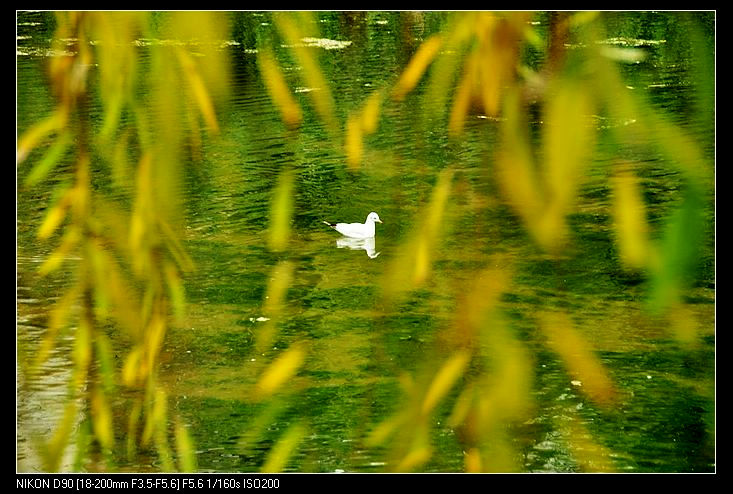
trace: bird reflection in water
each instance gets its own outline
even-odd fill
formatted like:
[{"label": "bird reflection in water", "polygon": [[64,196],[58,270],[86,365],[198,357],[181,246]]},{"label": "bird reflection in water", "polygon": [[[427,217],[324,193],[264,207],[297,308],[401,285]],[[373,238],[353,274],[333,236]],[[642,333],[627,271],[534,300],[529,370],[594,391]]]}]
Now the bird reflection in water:
[{"label": "bird reflection in water", "polygon": [[363,238],[354,238],[344,237],[337,240],[336,244],[338,248],[348,248],[352,250],[365,250],[368,256],[373,259],[377,257],[381,252],[375,252],[375,237]]}]

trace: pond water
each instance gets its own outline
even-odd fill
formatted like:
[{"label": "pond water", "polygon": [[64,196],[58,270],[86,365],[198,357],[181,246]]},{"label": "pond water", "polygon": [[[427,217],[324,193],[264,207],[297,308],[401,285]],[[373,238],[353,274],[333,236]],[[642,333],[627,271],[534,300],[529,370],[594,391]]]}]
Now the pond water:
[{"label": "pond water", "polygon": [[[405,373],[419,373],[435,353],[437,335],[455,319],[461,292],[484,268],[512,266],[514,277],[499,303],[509,328],[532,356],[531,412],[510,430],[518,467],[525,472],[572,472],[580,469],[569,447],[567,422],[577,423],[605,450],[615,470],[623,472],[709,472],[715,469],[715,266],[713,202],[707,206],[705,239],[694,282],[686,296],[688,314],[696,321],[697,341],[693,347],[682,346],[669,331],[669,319],[649,314],[644,302],[647,286],[643,277],[621,269],[611,230],[608,160],[601,152],[592,164],[571,221],[572,247],[558,260],[542,253],[499,197],[489,169],[495,133],[484,131],[485,118],[469,121],[464,140],[451,140],[421,120],[417,97],[386,110],[378,132],[367,140],[363,166],[357,174],[347,169],[341,143],[331,141],[305,105],[305,125],[296,135],[285,130],[258,74],[254,41],[272,26],[266,13],[239,13],[234,29],[232,98],[222,115],[222,135],[204,143],[201,161],[185,165],[186,246],[197,268],[186,277],[187,317],[168,332],[159,375],[168,392],[170,413],[186,423],[195,445],[199,470],[217,472],[258,471],[269,449],[292,424],[303,422],[308,429],[286,469],[293,471],[327,472],[340,471],[373,472],[389,469],[384,451],[364,446],[364,436],[405,402],[399,379]],[[35,448],[52,434],[62,414],[70,365],[71,341],[61,340],[39,376],[28,379],[19,363],[39,345],[48,310],[68,282],[63,272],[42,279],[36,269],[54,245],[34,239],[55,181],[33,189],[17,188],[17,470],[34,472],[42,468]],[[440,28],[444,14],[368,13],[361,15],[319,14],[322,43],[315,46],[341,118],[358,107],[374,89],[394,81],[419,42]],[[647,93],[654,104],[686,123],[686,131],[701,137],[705,153],[713,154],[714,127],[687,118],[693,110],[693,72],[684,40],[692,18],[672,13],[609,13],[608,43],[642,47],[648,55],[644,62],[623,67],[630,86]],[[454,180],[429,281],[394,304],[385,302],[382,283],[430,199],[441,169],[452,167]],[[584,394],[537,331],[534,316],[546,308],[564,308],[593,347],[622,396],[613,408],[599,407]],[[53,26],[49,13],[18,13],[17,102],[18,134],[50,110],[53,101],[46,85],[46,67]],[[253,423],[268,412],[266,405],[246,399],[263,362],[296,341],[308,341],[308,358],[292,385],[297,389],[274,411],[266,428],[253,444],[244,444]],[[272,192],[283,169],[295,170],[292,234],[286,251],[272,252],[266,244]],[[679,198],[679,177],[656,156],[643,156],[650,164],[643,178],[652,226],[662,221]],[[294,272],[271,349],[255,351],[255,337],[268,322],[263,306],[274,268],[287,260]],[[437,415],[433,430],[434,453],[422,471],[463,471],[466,453],[456,432]],[[382,217],[373,245],[347,245],[323,221],[361,222],[371,210]],[[161,468],[154,454],[128,463],[121,459],[114,464],[122,471],[154,471]],[[17,170],[19,184],[31,165],[25,162]],[[712,15],[699,14],[707,26],[713,26]],[[63,468],[72,468],[73,447]],[[299,97],[318,88],[298,88]],[[541,29],[547,18],[537,17]]]}]

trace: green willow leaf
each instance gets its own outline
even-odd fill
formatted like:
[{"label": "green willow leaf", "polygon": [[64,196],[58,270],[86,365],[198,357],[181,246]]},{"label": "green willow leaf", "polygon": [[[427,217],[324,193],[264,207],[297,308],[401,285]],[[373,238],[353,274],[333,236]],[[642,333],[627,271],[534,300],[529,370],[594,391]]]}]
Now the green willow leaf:
[{"label": "green willow leaf", "polygon": [[24,184],[29,187],[36,185],[44,179],[54,168],[61,159],[62,159],[72,143],[71,134],[68,132],[63,132],[53,144],[49,148],[44,156],[33,168],[24,180]]}]

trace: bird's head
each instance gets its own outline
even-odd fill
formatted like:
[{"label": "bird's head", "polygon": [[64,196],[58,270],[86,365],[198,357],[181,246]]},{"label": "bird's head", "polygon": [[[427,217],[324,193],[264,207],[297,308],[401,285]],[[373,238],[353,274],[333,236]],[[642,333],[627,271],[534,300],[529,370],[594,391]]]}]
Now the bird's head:
[{"label": "bird's head", "polygon": [[367,222],[371,221],[372,222],[377,222],[382,223],[381,219],[380,219],[378,214],[376,212],[372,212],[368,215],[367,220]]}]

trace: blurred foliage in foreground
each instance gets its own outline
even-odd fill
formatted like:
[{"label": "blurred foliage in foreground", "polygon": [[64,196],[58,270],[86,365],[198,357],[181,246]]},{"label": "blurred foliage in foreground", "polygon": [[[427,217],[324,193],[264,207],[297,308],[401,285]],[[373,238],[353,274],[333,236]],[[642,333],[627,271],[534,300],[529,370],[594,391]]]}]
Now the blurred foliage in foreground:
[{"label": "blurred foliage in foreground", "polygon": [[[61,336],[73,330],[75,370],[70,382],[66,411],[52,438],[43,447],[46,470],[57,470],[74,431],[78,414],[87,417],[77,436],[78,454],[84,457],[85,445],[95,441],[108,458],[120,448],[112,420],[121,420],[128,425],[123,447],[132,458],[139,446],[155,446],[164,470],[195,469],[195,457],[186,428],[176,419],[173,436],[177,451],[178,466],[171,451],[166,391],[156,380],[158,360],[170,322],[183,314],[185,305],[182,275],[194,267],[180,240],[181,219],[180,170],[184,149],[198,150],[202,131],[217,133],[216,104],[222,102],[228,86],[229,61],[219,47],[222,32],[227,32],[226,14],[172,12],[154,30],[151,13],[58,12],[54,48],[59,55],[50,58],[49,75],[56,102],[55,110],[20,136],[16,151],[19,165],[33,151],[50,139],[51,143],[20,186],[29,188],[49,176],[56,166],[72,155],[73,166],[65,173],[38,233],[38,239],[58,238],[58,246],[39,268],[42,275],[49,275],[70,258],[80,259],[74,266],[73,283],[51,311],[47,334],[28,372],[36,372]],[[112,178],[120,193],[114,201],[93,184],[100,179],[91,175],[91,159]],[[87,104],[97,90],[105,112],[101,127],[93,124]],[[167,39],[150,47],[150,58],[144,68],[140,62],[136,44],[143,40]],[[110,406],[123,386],[125,398],[117,411]],[[122,331],[111,339],[105,329],[110,324]],[[121,368],[115,368],[113,355],[124,355]]]},{"label": "blurred foliage in foreground", "polygon": [[[699,334],[682,298],[702,242],[703,206],[713,181],[713,168],[694,140],[643,99],[628,90],[617,65],[642,60],[642,50],[605,45],[601,13],[551,13],[547,39],[542,39],[531,23],[533,13],[456,13],[443,31],[427,38],[418,48],[392,88],[376,89],[346,121],[344,149],[350,169],[358,172],[366,145],[365,137],[377,130],[383,105],[399,104],[425,80],[419,95],[428,121],[446,122],[448,135],[460,140],[467,118],[476,114],[485,116],[488,126],[498,127],[499,139],[492,171],[507,204],[512,208],[538,246],[558,260],[571,241],[567,221],[596,150],[599,130],[592,119],[600,115],[618,123],[609,130],[619,149],[652,146],[684,177],[683,199],[658,240],[652,240],[636,166],[619,156],[611,171],[615,238],[620,258],[627,270],[646,273],[651,280],[648,304],[652,312],[668,314],[675,339],[694,346]],[[503,269],[476,273],[476,285],[463,294],[454,325],[438,340],[435,363],[427,365],[418,381],[404,376],[405,404],[400,413],[378,425],[366,440],[369,446],[393,445],[389,466],[396,471],[419,470],[432,456],[430,417],[456,386],[460,389],[447,423],[462,432],[466,471],[511,471],[521,469],[506,435],[508,425],[520,423],[529,409],[533,365],[527,351],[505,326],[495,304],[510,282],[512,267],[497,261]],[[429,278],[435,247],[441,239],[441,221],[451,195],[452,170],[447,167],[439,174],[432,198],[392,264],[387,267],[383,287],[385,300],[393,304],[400,296],[420,287]],[[614,382],[568,313],[554,311],[539,315],[537,321],[549,348],[562,359],[569,375],[598,406],[613,407],[616,394]],[[570,446],[582,468],[594,471],[613,470],[607,452],[588,435],[579,419],[568,426]],[[274,60],[266,55],[260,57],[270,94],[288,125],[297,126],[302,112],[288,90]],[[316,63],[298,55],[306,79],[323,80]],[[521,56],[527,46],[541,53],[544,64],[530,69]],[[303,37],[289,16],[281,15],[278,25],[291,39]],[[703,73],[699,100],[710,101],[711,81],[709,74]],[[539,111],[542,123],[538,137],[532,137],[529,111]],[[334,119],[324,101],[312,102],[326,123]],[[276,218],[284,208],[276,207],[273,212]],[[318,98],[331,98],[326,90]]]},{"label": "blurred foliage in foreground", "polygon": [[[61,184],[38,232],[39,239],[57,239],[58,246],[39,269],[43,275],[56,271],[67,258],[77,257],[74,282],[52,310],[46,337],[29,372],[39,367],[62,334],[73,330],[75,372],[69,384],[68,410],[44,449],[47,470],[57,470],[81,410],[86,420],[76,444],[96,443],[109,458],[121,438],[115,437],[113,420],[126,422],[125,446],[129,457],[140,447],[154,446],[163,470],[196,470],[195,450],[181,419],[168,417],[166,392],[155,377],[167,329],[185,310],[182,276],[194,267],[181,242],[180,162],[183,150],[200,153],[202,133],[219,133],[216,107],[226,103],[230,62],[219,44],[229,36],[225,13],[58,13],[56,41],[74,39],[73,47],[60,46],[49,68],[57,109],[22,135],[17,144],[18,163],[43,146],[43,154],[21,186],[30,187],[46,178],[63,158],[72,153],[74,164]],[[596,115],[618,123],[606,130],[619,149],[651,146],[684,177],[683,199],[656,238],[651,233],[636,164],[619,155],[608,174],[612,190],[616,246],[625,269],[646,274],[650,281],[649,310],[671,317],[674,338],[693,346],[698,335],[689,315],[682,296],[703,237],[701,214],[713,181],[713,169],[692,137],[626,87],[618,65],[643,58],[643,51],[606,45],[600,13],[552,13],[545,37],[534,28],[532,13],[467,12],[451,15],[444,30],[423,40],[392,87],[377,88],[341,125],[329,86],[315,55],[302,41],[319,37],[315,13],[277,13],[272,16],[279,35],[288,45],[306,86],[320,89],[308,93],[312,107],[332,139],[341,141],[349,168],[359,174],[368,136],[378,131],[382,110],[409,97],[421,97],[426,119],[443,126],[452,139],[462,139],[468,117],[479,115],[500,136],[490,171],[506,202],[539,248],[557,260],[572,241],[568,224],[599,139]],[[476,272],[474,282],[462,291],[455,321],[435,338],[435,356],[415,375],[403,374],[404,407],[370,430],[365,445],[387,450],[389,470],[420,470],[435,452],[430,437],[435,415],[444,413],[465,447],[465,471],[519,471],[508,429],[531,412],[532,355],[509,328],[497,304],[512,282],[512,265],[486,260],[486,268]],[[453,187],[454,171],[448,166],[439,172],[432,196],[382,281],[384,304],[394,304],[429,280]],[[534,315],[546,345],[563,361],[569,375],[598,407],[613,408],[617,393],[613,380],[568,313],[556,310]],[[246,451],[287,399],[285,387],[306,363],[308,342],[296,341],[263,365],[248,398],[266,405],[240,441]],[[305,116],[272,47],[265,41],[258,48],[258,68],[272,100],[295,139]],[[272,197],[268,246],[275,252],[288,251],[296,174],[283,169]],[[278,331],[278,322],[293,275],[293,264],[285,259],[274,267],[262,308],[267,320],[255,341],[259,351],[269,348]],[[581,468],[593,471],[613,470],[608,454],[577,421],[563,425]],[[295,422],[270,450],[262,471],[282,471],[308,431],[306,422]],[[117,204],[92,185],[90,159],[102,164],[130,204]],[[95,127],[82,109],[91,91],[97,91],[104,107],[103,125]],[[140,65],[134,44],[151,39],[150,60]],[[522,55],[528,48],[540,54],[541,63],[528,66]],[[111,401],[123,386],[126,405],[113,411]],[[530,111],[542,115],[538,133],[529,123]],[[122,331],[112,339],[104,329],[112,325]],[[124,353],[119,370],[111,355]]]}]

